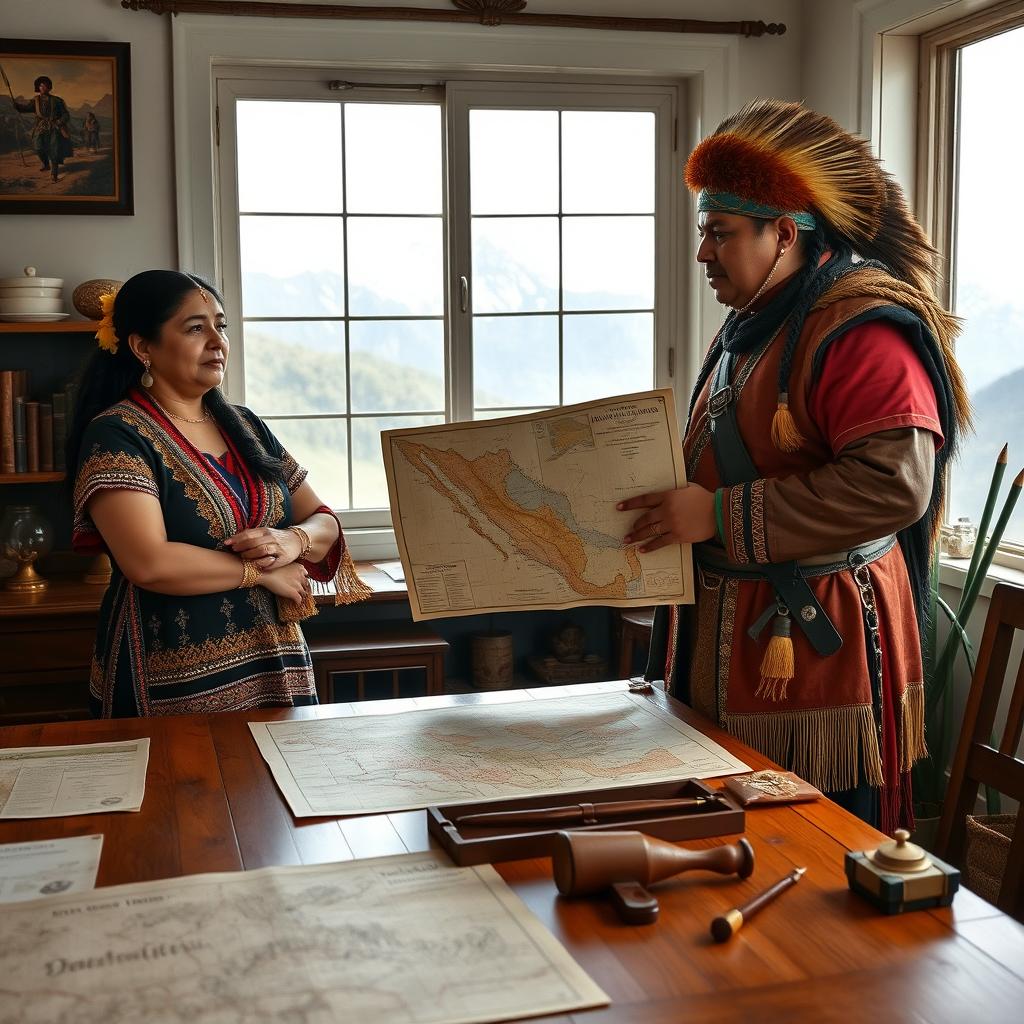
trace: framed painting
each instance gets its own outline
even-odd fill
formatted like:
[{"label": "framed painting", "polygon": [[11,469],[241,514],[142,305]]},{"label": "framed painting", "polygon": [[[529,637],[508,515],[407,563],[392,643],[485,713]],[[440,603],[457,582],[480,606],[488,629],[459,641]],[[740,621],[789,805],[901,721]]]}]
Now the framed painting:
[{"label": "framed painting", "polygon": [[81,214],[133,214],[130,88],[130,45],[125,43],[0,39],[0,213]]}]

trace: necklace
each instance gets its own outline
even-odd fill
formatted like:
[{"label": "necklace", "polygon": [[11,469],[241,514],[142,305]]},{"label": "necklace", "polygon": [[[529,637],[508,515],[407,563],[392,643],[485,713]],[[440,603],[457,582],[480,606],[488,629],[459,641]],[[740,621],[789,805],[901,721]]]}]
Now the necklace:
[{"label": "necklace", "polygon": [[153,399],[154,403],[170,418],[177,421],[192,424],[200,424],[208,422],[210,418],[209,411],[203,406],[204,413],[202,417],[197,419],[181,416],[173,413],[163,407],[160,403]]}]

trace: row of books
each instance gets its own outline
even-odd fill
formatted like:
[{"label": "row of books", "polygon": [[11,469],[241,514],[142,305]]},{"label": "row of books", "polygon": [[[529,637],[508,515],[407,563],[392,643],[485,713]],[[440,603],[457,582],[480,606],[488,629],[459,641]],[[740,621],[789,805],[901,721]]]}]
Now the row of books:
[{"label": "row of books", "polygon": [[28,371],[0,369],[0,474],[66,471],[65,446],[68,419],[72,398],[72,384],[59,392],[55,392],[45,400],[35,400],[29,396]]}]

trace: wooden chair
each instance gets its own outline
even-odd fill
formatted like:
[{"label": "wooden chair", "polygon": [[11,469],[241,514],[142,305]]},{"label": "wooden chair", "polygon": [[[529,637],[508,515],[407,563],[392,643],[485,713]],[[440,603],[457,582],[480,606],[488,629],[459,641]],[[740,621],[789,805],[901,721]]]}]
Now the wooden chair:
[{"label": "wooden chair", "polygon": [[1009,852],[998,901],[1000,909],[1024,922],[1024,774],[1024,761],[1017,754],[1024,726],[1024,656],[1017,667],[1008,702],[1006,724],[997,749],[989,745],[995,726],[995,719],[1009,671],[1010,654],[1016,631],[1024,631],[1024,588],[999,583],[994,589],[968,697],[958,746],[952,763],[949,785],[936,841],[938,857],[962,868],[965,856],[966,816],[974,811],[980,784],[986,784],[1018,802],[1015,832]]},{"label": "wooden chair", "polygon": [[322,633],[307,630],[307,642],[311,657],[318,699],[322,704],[336,701],[334,676],[343,674],[355,677],[355,700],[367,699],[366,678],[371,674],[390,673],[390,697],[409,696],[399,690],[403,676],[413,670],[425,680],[426,695],[442,694],[444,679],[444,657],[449,645],[445,640],[420,624],[395,623],[375,626],[338,626]]},{"label": "wooden chair", "polygon": [[618,640],[618,678],[627,679],[633,675],[634,653],[638,644],[649,646],[651,638],[655,608],[651,607],[627,608],[616,610],[617,620],[616,632]]}]

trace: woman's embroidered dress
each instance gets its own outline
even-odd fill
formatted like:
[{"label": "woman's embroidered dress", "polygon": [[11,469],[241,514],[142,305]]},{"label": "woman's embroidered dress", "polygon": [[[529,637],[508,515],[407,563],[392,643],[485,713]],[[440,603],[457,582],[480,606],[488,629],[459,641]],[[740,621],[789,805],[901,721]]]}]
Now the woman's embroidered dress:
[{"label": "woman's embroidered dress", "polygon": [[[316,704],[310,656],[298,623],[282,620],[275,596],[260,586],[192,596],[164,595],[131,584],[114,561],[111,582],[102,602],[90,681],[90,701],[94,715],[105,717],[145,716]],[[246,528],[283,528],[293,523],[291,497],[307,475],[260,420],[245,408],[238,411],[266,450],[285,464],[283,480],[270,484],[254,476],[231,441],[221,458],[199,452],[144,393],[136,389],[124,400],[94,418],[83,437],[74,498],[74,549],[96,554],[106,549],[87,511],[89,500],[102,489],[127,489],[153,495],[161,503],[168,541],[220,550],[225,539]],[[305,564],[312,578],[331,581],[342,559],[344,540],[340,539],[320,565]]]}]

